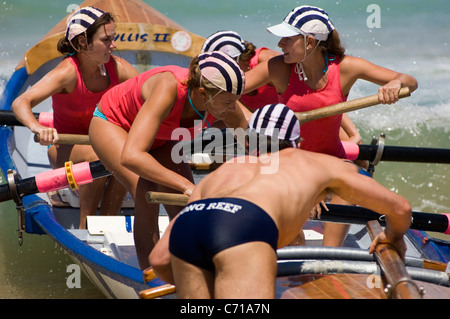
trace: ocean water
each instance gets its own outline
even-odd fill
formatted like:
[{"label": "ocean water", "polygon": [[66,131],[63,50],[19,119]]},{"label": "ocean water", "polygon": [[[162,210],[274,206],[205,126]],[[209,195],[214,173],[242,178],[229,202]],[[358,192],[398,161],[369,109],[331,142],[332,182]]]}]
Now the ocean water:
[{"label": "ocean water", "polygon": [[[370,143],[372,137],[386,133],[386,145],[450,148],[450,43],[448,15],[450,4],[447,0],[400,0],[394,1],[382,0],[286,1],[262,0],[257,1],[177,0],[146,0],[145,2],[192,32],[205,37],[218,30],[229,29],[235,30],[258,47],[263,46],[277,50],[278,38],[265,31],[266,27],[279,23],[290,10],[298,5],[309,4],[325,8],[340,34],[348,54],[362,57],[372,62],[416,77],[420,88],[410,96],[391,106],[380,105],[350,113],[351,118],[359,129],[365,143]],[[101,298],[102,296],[86,278],[82,278],[82,288],[69,289],[66,284],[67,266],[72,263],[71,259],[46,236],[25,235],[25,243],[20,248],[17,243],[15,206],[11,203],[1,203],[0,208],[0,298]],[[0,0],[0,94],[26,50],[30,47],[65,16],[68,6],[82,2],[59,0],[35,1],[24,0]],[[376,168],[375,179],[388,188],[408,198],[415,210],[434,213],[447,212],[450,208],[450,196],[449,165],[437,164],[381,162]],[[359,80],[351,91],[349,99],[375,94],[378,86]]]}]

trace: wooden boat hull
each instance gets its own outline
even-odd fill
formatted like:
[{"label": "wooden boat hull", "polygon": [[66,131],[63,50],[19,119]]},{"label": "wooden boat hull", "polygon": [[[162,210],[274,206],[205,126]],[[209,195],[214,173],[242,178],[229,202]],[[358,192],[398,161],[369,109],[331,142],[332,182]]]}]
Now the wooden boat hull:
[{"label": "wooden boat hull", "polygon": [[[281,299],[387,299],[389,296],[385,289],[385,283],[382,276],[378,275],[355,274],[347,273],[337,274],[296,275],[298,276],[281,277],[278,279],[277,296]],[[450,288],[421,281],[416,281],[417,285],[422,288],[424,292],[423,299],[450,299]]]}]

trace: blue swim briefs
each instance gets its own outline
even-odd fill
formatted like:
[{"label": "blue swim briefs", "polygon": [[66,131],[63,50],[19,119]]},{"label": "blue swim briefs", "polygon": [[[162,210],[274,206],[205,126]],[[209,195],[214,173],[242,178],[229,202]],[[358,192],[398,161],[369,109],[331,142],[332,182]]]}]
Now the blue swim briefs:
[{"label": "blue swim briefs", "polygon": [[256,205],[243,199],[233,198],[213,198],[193,202],[186,206],[180,213],[172,228],[169,243],[169,251],[175,256],[189,263],[207,270],[214,271],[213,257],[219,252],[231,247],[250,242],[259,241],[266,242],[275,250],[277,249],[278,235],[278,230],[274,221],[266,212]]}]

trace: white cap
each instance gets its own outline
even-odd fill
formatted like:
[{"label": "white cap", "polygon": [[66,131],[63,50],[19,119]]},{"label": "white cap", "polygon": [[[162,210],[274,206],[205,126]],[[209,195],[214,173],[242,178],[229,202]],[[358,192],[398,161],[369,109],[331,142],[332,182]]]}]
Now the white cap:
[{"label": "white cap", "polygon": [[202,48],[201,52],[221,51],[227,54],[233,58],[240,56],[245,50],[245,43],[239,34],[233,31],[218,31],[207,38]]},{"label": "white cap", "polygon": [[277,138],[280,140],[286,140],[291,142],[293,147],[297,147],[296,142],[300,137],[300,124],[294,112],[284,104],[279,103],[277,104],[269,104],[256,110],[249,121],[249,128],[260,134]]},{"label": "white cap", "polygon": [[303,35],[310,35],[318,40],[323,41],[327,40],[329,33],[335,29],[334,25],[329,19],[328,14],[322,9],[311,6],[301,6],[293,9],[285,18],[282,23],[268,28],[267,31],[277,36],[284,37],[289,37],[302,34]]},{"label": "white cap", "polygon": [[245,75],[235,60],[234,60],[228,55],[219,51],[214,51],[212,52],[208,52],[202,53],[198,56],[199,66],[201,73],[201,75],[222,90],[237,95],[242,95],[244,90],[245,82]]},{"label": "white cap", "polygon": [[70,41],[78,35],[84,33],[98,18],[102,16],[105,12],[101,10],[94,7],[83,7],[77,11],[71,16],[69,21],[67,25],[66,33],[65,37]]}]

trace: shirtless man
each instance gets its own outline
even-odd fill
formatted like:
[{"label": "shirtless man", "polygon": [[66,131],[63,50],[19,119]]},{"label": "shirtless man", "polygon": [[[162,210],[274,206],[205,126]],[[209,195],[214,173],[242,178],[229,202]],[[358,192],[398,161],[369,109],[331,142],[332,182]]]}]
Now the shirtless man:
[{"label": "shirtless man", "polygon": [[[362,206],[385,215],[387,219],[387,227],[371,244],[369,251],[373,252],[377,243],[390,243],[403,257],[406,250],[403,235],[410,226],[411,208],[407,200],[385,188],[369,177],[359,174],[356,166],[344,160],[324,154],[310,152],[291,147],[275,152],[259,155],[258,160],[246,158],[245,162],[226,163],[203,179],[198,185],[190,197],[189,203],[172,222],[161,240],[150,256],[150,261],[156,273],[166,282],[175,282],[178,298],[274,298],[277,267],[276,249],[288,245],[296,236],[309,217],[312,210],[330,191],[353,204]],[[264,127],[279,126],[279,140],[288,139],[292,143],[291,137],[299,136],[299,127],[287,124],[290,112],[264,111],[274,105],[263,108],[261,112],[255,112],[249,124],[250,132],[253,127],[259,134]],[[276,161],[278,169],[273,174],[261,174],[262,169],[271,161]],[[171,272],[169,267],[167,245],[170,251]],[[284,109],[285,105],[277,104],[276,109]],[[263,134],[272,135],[270,129]]]}]

